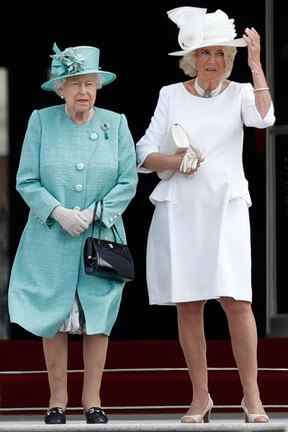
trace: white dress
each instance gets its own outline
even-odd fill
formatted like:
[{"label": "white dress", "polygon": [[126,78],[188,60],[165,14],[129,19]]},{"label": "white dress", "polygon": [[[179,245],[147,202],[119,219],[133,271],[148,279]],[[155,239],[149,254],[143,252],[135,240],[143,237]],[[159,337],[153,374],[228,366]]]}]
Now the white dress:
[{"label": "white dress", "polygon": [[241,84],[231,81],[227,88],[218,96],[211,98],[203,98],[190,94],[182,83],[172,84],[161,89],[157,106],[148,128],[136,147],[139,166],[139,172],[150,172],[140,166],[151,152],[166,152],[170,138],[170,126],[175,123],[182,125],[188,133],[193,146],[197,147],[205,157],[205,161],[194,176],[186,176],[177,172],[169,180],[161,180],[152,193],[150,198],[155,208],[148,236],[147,253],[147,281],[150,304],[169,304],[225,297],[252,302],[251,275],[250,226],[248,208],[251,204],[247,181],[244,173],[242,161],[243,135],[243,125],[264,128],[275,122],[273,104],[263,120],[255,107],[255,98],[251,84]]}]

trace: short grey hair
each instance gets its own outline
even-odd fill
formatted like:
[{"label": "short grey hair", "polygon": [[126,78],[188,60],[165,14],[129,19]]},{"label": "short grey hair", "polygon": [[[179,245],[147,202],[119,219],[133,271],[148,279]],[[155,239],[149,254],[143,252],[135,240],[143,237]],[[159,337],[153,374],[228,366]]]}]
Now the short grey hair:
[{"label": "short grey hair", "polygon": [[[63,78],[65,79],[59,79],[54,81],[54,88],[55,92],[59,97],[60,95],[60,91],[59,93],[60,87],[62,87],[67,78]],[[102,80],[100,75],[98,74],[96,74],[97,82],[97,90],[102,88]]]},{"label": "short grey hair", "polygon": [[[196,62],[195,56],[196,54],[196,50],[193,51],[186,54],[180,59],[179,66],[184,72],[187,76],[194,77],[197,75]],[[237,52],[237,48],[233,47],[224,46],[223,49],[224,55],[225,67],[224,78],[228,78],[232,72],[235,56]]]}]

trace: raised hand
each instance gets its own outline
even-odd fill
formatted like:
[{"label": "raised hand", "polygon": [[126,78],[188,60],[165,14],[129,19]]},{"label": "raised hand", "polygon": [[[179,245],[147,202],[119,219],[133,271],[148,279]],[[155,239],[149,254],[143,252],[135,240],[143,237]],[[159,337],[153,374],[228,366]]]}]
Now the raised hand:
[{"label": "raised hand", "polygon": [[261,49],[261,45],[260,36],[256,30],[252,27],[251,29],[246,27],[244,36],[243,37],[247,44],[248,54],[248,64],[252,71],[254,71],[260,64],[261,66],[261,59],[260,55]]}]

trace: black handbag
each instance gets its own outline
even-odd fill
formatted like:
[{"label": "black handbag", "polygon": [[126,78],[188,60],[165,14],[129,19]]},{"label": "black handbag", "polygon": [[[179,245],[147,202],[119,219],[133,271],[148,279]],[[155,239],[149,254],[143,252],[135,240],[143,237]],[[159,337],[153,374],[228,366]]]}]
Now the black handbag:
[{"label": "black handbag", "polygon": [[[111,228],[113,233],[114,241],[101,239],[103,212],[103,202],[101,201],[100,219],[98,219],[98,238],[94,237],[97,202],[95,205],[93,213],[92,232],[91,236],[86,239],[84,247],[84,265],[86,274],[106,278],[113,279],[125,282],[134,280],[134,264],[132,256],[127,245],[123,243],[115,225]],[[121,243],[117,242],[117,235]]]}]

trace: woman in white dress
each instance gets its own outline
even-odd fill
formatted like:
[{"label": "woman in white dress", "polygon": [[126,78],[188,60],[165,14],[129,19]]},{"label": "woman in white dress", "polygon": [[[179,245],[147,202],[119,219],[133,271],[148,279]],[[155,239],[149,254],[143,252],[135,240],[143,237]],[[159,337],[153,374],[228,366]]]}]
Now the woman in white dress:
[{"label": "woman in white dress", "polygon": [[[205,302],[210,299],[218,299],[227,316],[234,354],[243,390],[242,408],[247,422],[269,422],[261,402],[257,381],[257,332],[252,309],[250,229],[248,208],[251,202],[242,162],[243,126],[266,128],[275,122],[272,102],[260,59],[260,38],[256,30],[247,28],[242,38],[236,38],[233,21],[221,10],[206,14],[206,9],[190,7],[179,7],[168,12],[168,17],[179,26],[179,44],[183,50],[170,54],[183,56],[179,65],[191,79],[161,88],[158,103],[150,124],[144,135],[137,144],[137,154],[140,172],[157,172],[161,180],[150,197],[155,209],[148,237],[147,258],[147,279],[150,304],[177,304],[179,337],[191,378],[193,393],[193,399],[190,408],[181,421],[195,423],[208,421],[213,402],[208,391],[206,344],[203,325],[203,313]],[[231,72],[237,46],[248,48],[248,64],[251,70],[253,85],[236,83],[227,79]]]}]

